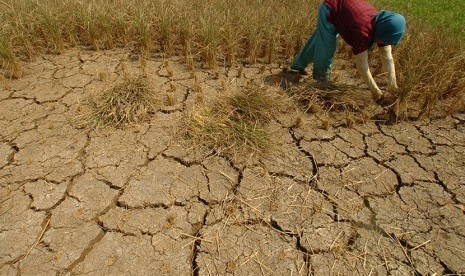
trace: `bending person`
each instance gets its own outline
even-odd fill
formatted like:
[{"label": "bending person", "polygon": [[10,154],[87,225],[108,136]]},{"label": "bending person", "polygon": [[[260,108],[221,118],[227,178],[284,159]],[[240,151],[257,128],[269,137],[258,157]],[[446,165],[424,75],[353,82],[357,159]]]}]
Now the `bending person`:
[{"label": "bending person", "polygon": [[337,44],[338,34],[351,46],[356,62],[357,69],[371,91],[373,98],[377,101],[383,99],[383,94],[372,77],[368,63],[368,50],[374,43],[378,44],[381,55],[383,68],[388,72],[388,90],[394,90],[398,88],[396,80],[394,62],[391,50],[391,45],[398,45],[405,32],[405,20],[402,15],[388,11],[378,11],[364,0],[323,0],[319,8],[317,26],[315,31],[309,39],[303,49],[297,55],[291,65],[291,70],[296,70],[301,74],[306,74],[305,69],[309,64],[313,62],[313,78],[318,81],[328,81]]}]

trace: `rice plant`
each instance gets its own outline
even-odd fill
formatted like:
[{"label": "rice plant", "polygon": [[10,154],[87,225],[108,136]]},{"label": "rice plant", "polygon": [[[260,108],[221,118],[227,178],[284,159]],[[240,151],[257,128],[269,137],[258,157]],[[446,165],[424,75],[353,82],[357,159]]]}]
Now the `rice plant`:
[{"label": "rice plant", "polygon": [[21,70],[17,62],[12,50],[11,43],[4,34],[0,31],[0,71],[4,71],[4,75],[7,77],[17,78],[21,76]]},{"label": "rice plant", "polygon": [[403,43],[398,46],[395,53],[395,59],[397,62],[398,74],[400,89],[397,94],[403,101],[410,105],[421,104],[415,108],[420,109],[420,116],[429,113],[442,100],[448,98],[452,98],[459,101],[465,90],[465,53],[461,44],[452,34],[448,35],[444,35],[444,31],[437,30],[418,23],[412,22],[409,31],[404,39]]},{"label": "rice plant", "polygon": [[[0,4],[0,63],[3,76],[18,77],[22,74],[18,60],[28,60],[43,52],[60,53],[70,47],[82,45],[98,50],[118,47],[133,46],[146,57],[161,51],[165,56],[184,55],[187,62],[204,64],[215,70],[221,64],[229,65],[259,62],[289,64],[315,28],[318,0],[271,0],[255,1],[241,0],[233,1],[211,0],[174,1],[158,0],[69,0],[65,1],[51,0],[39,1],[27,0],[2,0]],[[424,110],[430,110],[443,99],[463,95],[463,61],[464,51],[463,34],[454,27],[451,32],[428,26],[408,17],[407,34],[403,41],[394,51],[401,88],[399,96],[403,99],[414,99],[421,102]],[[382,0],[374,1],[379,7]],[[443,9],[441,13],[447,13],[449,9]]]}]

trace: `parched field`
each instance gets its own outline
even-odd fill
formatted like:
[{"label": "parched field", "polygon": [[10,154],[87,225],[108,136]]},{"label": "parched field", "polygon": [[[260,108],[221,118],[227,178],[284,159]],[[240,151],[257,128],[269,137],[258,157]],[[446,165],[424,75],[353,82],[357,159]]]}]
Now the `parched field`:
[{"label": "parched field", "polygon": [[[393,103],[382,107],[373,102],[368,90],[356,73],[349,47],[340,40],[330,84],[322,85],[284,70],[313,30],[319,0],[237,0],[233,1],[211,0],[172,1],[160,0],[70,0],[64,1],[0,0],[0,275],[465,275],[465,61],[462,1],[369,1],[381,9],[399,10],[407,18],[407,30],[401,44],[393,51],[400,88]],[[377,51],[370,49],[370,68],[383,92],[387,85]]]},{"label": "parched field", "polygon": [[[311,79],[289,82],[278,64],[218,67],[216,71],[198,66],[194,71],[181,57],[140,59],[127,50],[90,51],[74,47],[60,55],[44,55],[22,65],[24,76],[5,83],[0,90],[0,274],[5,275],[375,275],[457,275],[465,272],[465,114],[457,113],[420,120],[391,122],[388,110],[377,106],[350,66],[339,60],[335,65],[335,75],[341,85],[321,92]],[[307,108],[297,108],[275,113],[263,127],[269,135],[268,149],[252,155],[233,156],[194,146],[185,134],[186,120],[202,110],[199,106],[214,107],[219,100],[236,91],[241,91],[253,84],[283,98],[290,97],[294,88],[309,86],[307,92],[326,96],[309,100]],[[108,88],[122,82],[125,76],[144,74],[161,103],[145,121],[116,128],[109,126],[92,127],[92,101]]]}]

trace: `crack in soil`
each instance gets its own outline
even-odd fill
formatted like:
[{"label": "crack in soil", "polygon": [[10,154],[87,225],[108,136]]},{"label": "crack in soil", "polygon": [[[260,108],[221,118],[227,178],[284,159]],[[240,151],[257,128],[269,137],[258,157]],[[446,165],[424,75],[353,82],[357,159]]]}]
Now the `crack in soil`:
[{"label": "crack in soil", "polygon": [[[279,224],[279,223],[271,218],[269,223],[263,220],[262,219],[262,223],[266,226],[271,227],[270,226],[279,232],[280,234],[290,236],[288,237],[295,238],[296,242],[295,246],[297,250],[303,254],[303,258],[307,275],[313,275],[314,271],[311,265],[311,255],[314,254],[318,254],[314,252],[311,253],[305,246],[303,246],[301,241],[302,237],[302,233],[295,233],[292,231],[283,229]],[[323,252],[319,252],[317,253],[321,253]]]},{"label": "crack in soil", "polygon": [[[115,185],[111,182],[107,180],[102,178],[103,179],[99,179],[99,181],[100,181],[109,187],[110,189],[119,191],[124,190],[125,186],[129,185],[128,184],[127,182],[123,187],[120,187]],[[99,176],[101,176],[100,173]]]},{"label": "crack in soil", "polygon": [[[308,184],[309,182],[307,181],[299,180],[297,176],[294,176],[290,174],[275,172],[270,172],[269,175],[273,177],[282,178],[286,178],[298,183],[304,184]],[[311,177],[309,181],[312,181],[310,180],[314,177]]]},{"label": "crack in soil", "polygon": [[[84,174],[85,173],[81,173],[72,177],[67,186],[63,196],[52,206],[49,208],[41,209],[33,207],[30,209],[37,211],[45,211],[50,212],[57,208],[62,203],[66,200],[67,196],[68,197],[72,198],[80,202],[76,197],[70,195],[71,190],[74,185],[74,182],[76,178]],[[56,184],[60,184],[50,181],[49,182]]]},{"label": "crack in soil", "polygon": [[[136,236],[130,233],[125,233],[121,230],[108,229],[104,226],[103,222],[99,220],[99,217],[103,216],[113,208],[119,204],[119,199],[124,192],[125,188],[129,185],[129,180],[124,186],[120,188],[118,187],[114,190],[120,190],[114,197],[111,203],[100,212],[95,215],[90,221],[93,221],[100,227],[101,231],[97,237],[92,240],[86,248],[81,254],[79,258],[76,260],[69,266],[62,271],[59,271],[59,273],[64,274],[71,272],[78,264],[84,261],[86,257],[93,249],[96,244],[99,243],[108,232],[117,232],[129,236]],[[67,191],[68,196],[74,198],[74,197],[68,194]],[[108,185],[108,183],[104,181],[104,183]],[[111,189],[112,183],[110,186]]]},{"label": "crack in soil", "polygon": [[[42,104],[47,102],[40,102],[35,98],[29,98],[25,96],[12,96],[7,99],[15,100],[13,99],[18,99],[27,101],[31,101],[32,102],[22,108],[24,108],[28,107],[30,104],[34,103],[41,106]],[[39,119],[42,119],[47,118],[45,117],[41,118]],[[52,102],[58,102],[56,101],[49,101]]]},{"label": "crack in soil", "polygon": [[461,275],[460,273],[456,272],[449,268],[447,264],[444,261],[440,260],[439,261],[440,265],[443,267],[444,271],[444,275]]},{"label": "crack in soil", "polygon": [[197,259],[202,240],[201,241],[202,237],[200,233],[202,229],[206,224],[207,217],[208,213],[208,209],[204,215],[203,220],[199,225],[198,229],[197,230],[193,235],[196,239],[193,244],[192,247],[191,263],[192,275],[195,276],[199,276],[200,267],[199,266],[197,262]]},{"label": "crack in soil", "polygon": [[[124,235],[122,236],[127,236],[136,237],[137,235],[133,233],[123,231],[122,229],[111,228],[105,227],[103,222],[98,219],[97,220],[97,224],[105,234],[110,233],[118,233]],[[144,234],[142,233],[144,232],[140,231],[141,234]]]},{"label": "crack in soil", "polygon": [[42,241],[38,244],[42,245],[45,250],[50,253],[56,253],[50,246],[50,244],[44,241]]},{"label": "crack in soil", "polygon": [[158,203],[149,204],[147,203],[142,205],[136,206],[130,206],[120,201],[117,201],[116,204],[117,207],[124,208],[128,210],[135,210],[154,209],[160,209],[158,208],[168,209],[172,206],[176,206],[176,204],[172,204],[166,205],[168,204]]},{"label": "crack in soil", "polygon": [[336,222],[340,221],[338,217],[339,217],[338,210],[337,211],[338,204],[336,200],[332,198],[330,194],[324,190],[322,189],[317,188],[317,183],[316,181],[314,186],[311,186],[311,189],[321,194],[329,203],[331,205],[332,211],[328,212],[333,221]]},{"label": "crack in soil", "polygon": [[16,268],[17,272],[17,275],[21,275],[21,262],[27,258],[32,250],[39,244],[40,244],[43,237],[47,231],[51,228],[50,223],[51,217],[51,213],[46,213],[46,215],[44,219],[41,224],[41,228],[42,230],[41,232],[38,236],[35,241],[29,248],[29,249],[26,254],[21,255],[19,256],[15,259],[9,262],[4,263],[7,264],[12,265],[17,264]]},{"label": "crack in soil", "polygon": [[302,236],[298,235],[296,237],[296,246],[297,250],[301,252],[303,255],[305,266],[307,276],[308,275],[314,275],[314,270],[311,264],[311,255],[312,255],[308,250],[308,249],[303,246],[301,242],[301,237]]},{"label": "crack in soil", "polygon": [[181,109],[177,109],[169,110],[165,109],[161,109],[158,111],[164,114],[168,114],[166,115],[172,114],[178,112],[182,113],[184,111]]},{"label": "crack in soil", "polygon": [[80,199],[79,198],[75,196],[68,193],[68,192],[66,193],[65,193],[67,197],[71,198],[75,200],[80,203],[82,203]]},{"label": "crack in soil", "polygon": [[[94,216],[91,220],[97,222],[98,224],[99,220],[99,217],[104,215],[108,212],[113,208],[114,208],[118,205],[118,201],[124,192],[124,188],[126,187],[124,187],[119,190],[119,192],[114,197],[111,203],[100,212]],[[127,187],[127,184],[126,185]]]},{"label": "crack in soil", "polygon": [[203,199],[199,196],[198,195],[197,199],[199,202],[206,206],[210,207],[210,208],[216,205],[221,203],[223,201],[210,201],[210,202],[204,199]]},{"label": "crack in soil", "polygon": [[185,167],[189,168],[196,165],[200,166],[205,169],[204,165],[201,162],[197,161],[187,161],[181,158],[180,157],[167,155],[167,154],[163,152],[161,155],[163,157],[168,160],[172,160],[184,166]]},{"label": "crack in soil", "polygon": [[[34,197],[32,193],[28,193],[25,189],[24,185],[21,186],[21,191],[27,196],[32,200],[27,208],[37,212],[49,212],[53,210],[61,204],[68,196],[75,199],[75,200],[79,201],[78,199],[74,197],[69,195],[70,190],[71,190],[74,177],[73,178],[70,182],[69,182],[65,191],[62,197],[52,206],[48,208],[37,208],[30,205],[32,205],[34,201]],[[37,178],[39,179],[25,181],[24,183],[32,182],[36,182],[42,180],[46,182],[51,183],[57,185],[61,184],[61,183],[54,181],[49,181],[45,179],[41,178]]]},{"label": "crack in soil", "polygon": [[58,275],[63,275],[69,273],[80,263],[84,261],[88,254],[90,254],[93,249],[94,249],[95,245],[99,243],[104,237],[106,234],[103,230],[91,241],[90,241],[86,248],[80,255],[78,259],[77,259],[66,268],[62,269],[57,272]]},{"label": "crack in soil", "polygon": [[[397,236],[398,235],[392,234],[396,239],[400,245],[402,250],[404,254],[407,259],[408,263],[402,262],[403,263],[409,266],[413,269],[414,269],[414,275],[416,276],[420,276],[423,274],[416,269],[414,264],[412,260],[411,252],[413,248],[408,242],[403,239],[402,239]],[[390,234],[391,239],[393,239],[391,235]]]},{"label": "crack in soil", "polygon": [[383,237],[387,238],[391,238],[391,237],[383,228],[378,225],[376,219],[376,215],[377,215],[375,211],[371,206],[367,198],[363,198],[363,200],[365,207],[369,210],[371,214],[369,224],[365,224],[360,222],[353,221],[355,222],[351,222],[358,227],[366,229],[372,231],[376,231],[376,232],[381,234]]},{"label": "crack in soil", "polygon": [[[385,163],[391,161],[389,160],[384,161],[380,160],[379,160],[374,156],[370,155],[368,151],[368,143],[366,139],[370,136],[364,135],[363,134],[363,138],[365,146],[364,153],[365,157],[370,158],[377,164],[392,172],[396,176],[397,182],[396,189],[396,193],[402,201],[402,202],[406,203],[405,202],[400,195],[400,189],[405,186],[407,186],[408,185],[402,182],[401,174],[399,173],[394,169],[386,165]],[[381,129],[379,125],[378,127],[379,131],[384,135],[390,137],[381,132]],[[371,206],[369,209],[372,211]],[[408,149],[404,146],[406,150]],[[395,139],[396,143],[398,142]]]},{"label": "crack in soil", "polygon": [[294,131],[295,130],[291,127],[292,128],[288,128],[288,130],[298,150],[303,153],[306,157],[310,159],[311,163],[313,164],[312,173],[312,177],[309,182],[310,183],[315,180],[318,176],[319,172],[318,169],[318,165],[316,160],[313,154],[305,150],[301,145],[301,140],[303,139],[298,139],[295,134]]},{"label": "crack in soil", "polygon": [[437,171],[433,171],[435,179],[436,180],[438,185],[442,187],[444,191],[451,195],[451,198],[454,203],[458,205],[462,204],[461,203],[457,198],[457,194],[451,191],[444,182],[444,181],[441,180]]},{"label": "crack in soil", "polygon": [[13,149],[13,153],[12,151],[7,157],[7,165],[3,166],[2,168],[8,165],[10,165],[14,163],[15,157],[16,155],[19,151],[19,149],[17,145],[16,144],[13,144],[9,146]]},{"label": "crack in soil", "polygon": [[243,177],[243,172],[244,171],[240,170],[238,172],[238,177],[236,185],[233,188],[233,192],[236,196],[239,191],[244,175]]},{"label": "crack in soil", "polygon": [[[226,156],[221,156],[238,175],[236,182],[236,183],[232,188],[233,193],[235,196],[239,192],[240,186],[244,177],[243,172],[245,168],[239,168],[231,159]],[[211,153],[215,155],[216,155],[216,152]]]},{"label": "crack in soil", "polygon": [[438,146],[442,144],[437,144],[432,141],[421,128],[421,127],[417,125],[413,125],[417,131],[421,134],[423,138],[427,140],[432,148],[432,151],[435,152]]},{"label": "crack in soil", "polygon": [[36,211],[35,208],[34,209],[31,205],[33,204],[34,200],[33,195],[30,193],[26,192],[24,186],[21,186],[21,190],[30,200],[30,202],[27,208],[32,210]]}]

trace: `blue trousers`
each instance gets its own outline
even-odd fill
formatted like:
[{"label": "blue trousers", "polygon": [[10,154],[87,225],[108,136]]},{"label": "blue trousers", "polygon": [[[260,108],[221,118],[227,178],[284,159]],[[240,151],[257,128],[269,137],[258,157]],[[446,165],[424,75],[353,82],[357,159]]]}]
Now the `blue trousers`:
[{"label": "blue trousers", "polygon": [[335,52],[336,51],[338,34],[336,30],[335,25],[327,21],[327,17],[326,16],[329,11],[328,7],[323,3],[319,6],[317,26],[315,31],[311,36],[302,50],[296,56],[291,65],[291,69],[304,69],[311,63],[313,63],[313,78],[316,80],[329,80],[329,76],[331,69]]}]

